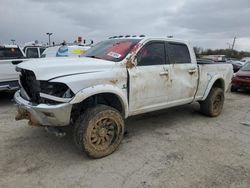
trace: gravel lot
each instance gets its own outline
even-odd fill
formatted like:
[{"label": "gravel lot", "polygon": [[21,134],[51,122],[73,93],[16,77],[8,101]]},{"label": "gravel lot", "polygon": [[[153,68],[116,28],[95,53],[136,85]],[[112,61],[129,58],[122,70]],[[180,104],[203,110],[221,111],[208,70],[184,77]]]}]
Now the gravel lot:
[{"label": "gravel lot", "polygon": [[15,122],[14,117],[15,111],[14,102],[10,102],[13,94],[0,93],[0,187],[26,188],[41,187],[91,187],[95,188],[100,187],[126,187],[130,188],[135,187],[206,187],[250,187],[250,127],[239,124],[241,120],[250,120],[250,93],[226,93],[226,100],[223,113],[218,118],[208,118],[198,113],[199,104],[186,105],[130,118],[126,122],[128,132],[118,151],[104,159],[93,160],[88,158],[76,149],[71,138],[70,131],[64,138],[59,138],[47,133],[41,128],[29,127],[26,121]]}]

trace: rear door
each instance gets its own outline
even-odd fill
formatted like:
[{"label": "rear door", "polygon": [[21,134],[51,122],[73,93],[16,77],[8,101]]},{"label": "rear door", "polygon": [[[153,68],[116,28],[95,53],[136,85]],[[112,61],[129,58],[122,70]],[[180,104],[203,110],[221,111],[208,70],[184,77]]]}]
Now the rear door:
[{"label": "rear door", "polygon": [[169,68],[168,59],[166,56],[166,51],[165,42],[161,41],[151,41],[143,46],[141,50],[137,53],[137,66],[130,69],[128,69],[129,75],[129,110],[131,113],[130,115],[141,113],[154,110],[154,108],[160,108],[158,107],[167,103],[168,97],[167,99],[168,88],[170,84],[169,73]]},{"label": "rear door", "polygon": [[167,49],[169,53],[170,63],[171,79],[172,81],[171,88],[169,88],[169,103],[183,104],[188,103],[193,101],[197,89],[198,83],[198,71],[196,62],[192,62],[191,60],[191,56],[187,45],[183,43],[168,42],[167,45]]}]

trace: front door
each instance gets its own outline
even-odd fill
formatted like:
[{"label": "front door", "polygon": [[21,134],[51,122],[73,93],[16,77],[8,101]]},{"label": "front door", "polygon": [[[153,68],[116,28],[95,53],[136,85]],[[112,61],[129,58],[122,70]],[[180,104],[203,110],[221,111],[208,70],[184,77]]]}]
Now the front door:
[{"label": "front door", "polygon": [[167,60],[165,46],[164,42],[152,41],[144,46],[139,52],[137,56],[137,66],[130,69],[128,69],[129,75],[129,111],[132,113],[129,115],[133,115],[154,110],[154,108],[159,108],[159,106],[166,104],[168,100],[167,96],[168,90],[169,85],[170,87],[170,77],[169,64],[167,64]]}]

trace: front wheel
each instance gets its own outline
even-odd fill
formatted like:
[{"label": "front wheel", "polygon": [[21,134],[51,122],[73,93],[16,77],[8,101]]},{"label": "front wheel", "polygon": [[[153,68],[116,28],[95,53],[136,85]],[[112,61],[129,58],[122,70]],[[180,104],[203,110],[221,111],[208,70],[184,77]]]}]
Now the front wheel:
[{"label": "front wheel", "polygon": [[223,108],[224,100],[224,93],[223,89],[215,87],[213,87],[210,92],[206,99],[205,100],[200,102],[200,109],[202,113],[206,115],[211,117],[215,117],[219,115],[221,112]]},{"label": "front wheel", "polygon": [[84,114],[80,116],[76,122],[74,129],[74,138],[76,145],[86,152],[89,157],[96,158],[100,158],[108,155],[112,153],[117,149],[121,142],[123,138],[124,134],[124,122],[123,118],[119,112],[115,109],[111,107],[103,105],[97,105],[86,110]]}]

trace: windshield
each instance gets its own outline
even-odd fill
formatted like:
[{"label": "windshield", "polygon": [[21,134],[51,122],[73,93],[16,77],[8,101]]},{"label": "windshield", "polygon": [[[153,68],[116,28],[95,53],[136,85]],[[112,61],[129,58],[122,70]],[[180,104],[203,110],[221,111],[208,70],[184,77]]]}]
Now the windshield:
[{"label": "windshield", "polygon": [[250,61],[246,63],[241,69],[243,71],[250,71]]},{"label": "windshield", "polygon": [[81,56],[85,57],[89,57],[102,59],[111,61],[118,62],[124,59],[130,51],[141,39],[110,39],[112,40],[107,40],[99,43],[90,49],[83,55]]}]

